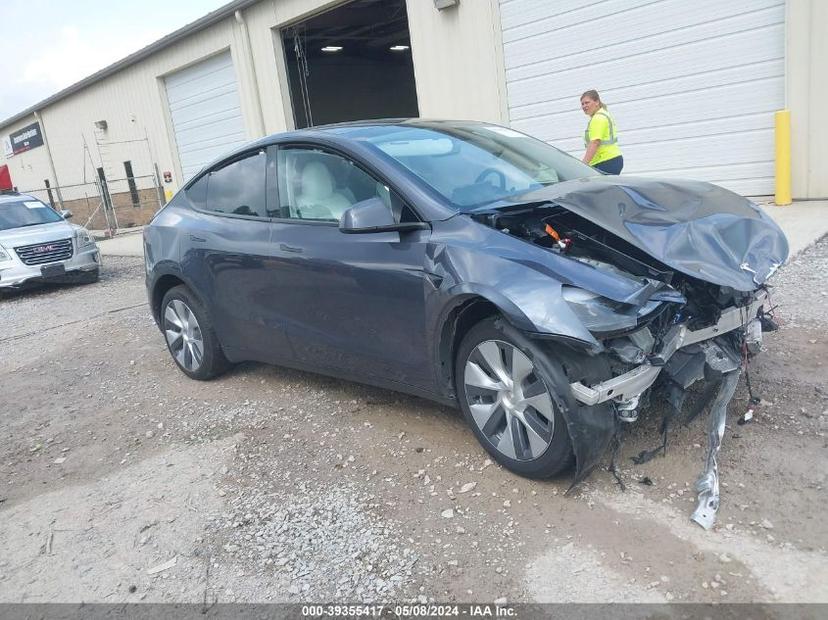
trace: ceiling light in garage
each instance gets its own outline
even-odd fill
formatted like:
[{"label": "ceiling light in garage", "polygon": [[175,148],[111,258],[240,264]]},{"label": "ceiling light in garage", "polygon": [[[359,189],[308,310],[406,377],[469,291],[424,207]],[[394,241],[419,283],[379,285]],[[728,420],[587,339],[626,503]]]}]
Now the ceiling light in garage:
[{"label": "ceiling light in garage", "polygon": [[344,48],[341,46],[326,46],[321,48],[321,51],[324,52],[333,53],[341,51]]},{"label": "ceiling light in garage", "polygon": [[407,45],[394,45],[389,48],[389,49],[396,52],[409,50],[411,48]]}]

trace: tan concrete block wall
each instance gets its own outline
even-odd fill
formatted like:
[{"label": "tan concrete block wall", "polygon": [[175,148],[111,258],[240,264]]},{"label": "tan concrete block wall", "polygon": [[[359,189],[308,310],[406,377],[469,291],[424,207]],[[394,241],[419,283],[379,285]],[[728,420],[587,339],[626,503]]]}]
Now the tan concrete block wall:
[{"label": "tan concrete block wall", "polygon": [[80,225],[85,225],[91,229],[103,229],[107,228],[102,206],[98,211],[91,222],[87,224],[88,219],[98,206],[100,202],[99,197],[90,197],[71,200],[64,200],[63,204],[63,208],[71,211],[73,215],[71,222]]},{"label": "tan concrete block wall", "polygon": [[154,188],[138,190],[138,194],[139,202],[137,206],[133,204],[131,194],[127,192],[112,194],[112,200],[118,222],[119,228],[125,228],[144,225],[149,222],[160,207],[158,196]]},{"label": "tan concrete block wall", "polygon": [[[160,208],[158,197],[155,188],[138,190],[139,205],[134,207],[130,192],[112,193],[112,201],[119,227],[123,228],[146,225]],[[92,230],[103,230],[107,228],[107,223],[102,207],[98,209],[91,222],[87,225],[87,221],[99,205],[100,199],[96,197],[86,199],[80,199],[64,201],[64,208],[73,212],[72,222],[79,225],[85,225]]]}]

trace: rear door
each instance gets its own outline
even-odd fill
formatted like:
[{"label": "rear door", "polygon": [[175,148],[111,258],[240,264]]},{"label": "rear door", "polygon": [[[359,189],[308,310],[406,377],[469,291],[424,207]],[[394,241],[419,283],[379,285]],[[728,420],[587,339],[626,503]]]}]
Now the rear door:
[{"label": "rear door", "polygon": [[266,194],[266,151],[256,150],[241,155],[212,169],[187,190],[187,196],[195,211],[182,242],[182,268],[208,307],[221,342],[230,358],[279,360],[291,358],[282,324],[274,320],[270,306],[274,282],[269,276],[276,260],[270,238],[271,230]]},{"label": "rear door", "polygon": [[300,145],[273,147],[269,155],[277,170],[277,217],[272,224],[271,239],[276,258],[279,294],[271,296],[274,312],[282,317],[297,359],[307,366],[368,379],[390,381],[431,390],[434,378],[427,352],[425,335],[424,270],[425,250],[430,231],[343,234],[337,226],[342,213],[355,203],[379,196],[400,221],[413,221],[417,216],[390,187],[345,156],[317,148]]}]

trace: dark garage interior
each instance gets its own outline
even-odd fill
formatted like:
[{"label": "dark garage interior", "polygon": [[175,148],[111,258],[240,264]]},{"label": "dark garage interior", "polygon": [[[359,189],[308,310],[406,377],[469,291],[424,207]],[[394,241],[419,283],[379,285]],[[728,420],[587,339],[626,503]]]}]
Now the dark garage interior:
[{"label": "dark garage interior", "polygon": [[405,0],[356,0],[290,26],[282,31],[295,125],[299,128],[343,121],[376,118],[418,116],[418,110]]}]

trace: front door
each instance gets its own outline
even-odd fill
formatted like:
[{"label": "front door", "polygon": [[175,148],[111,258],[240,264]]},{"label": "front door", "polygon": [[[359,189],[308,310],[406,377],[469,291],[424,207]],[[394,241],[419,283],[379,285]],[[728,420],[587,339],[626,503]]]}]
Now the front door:
[{"label": "front door", "polygon": [[279,216],[272,224],[271,243],[283,260],[277,269],[282,294],[274,297],[274,308],[284,319],[288,336],[298,359],[307,366],[354,376],[385,380],[426,389],[433,388],[433,374],[428,357],[425,334],[424,276],[423,265],[429,231],[346,234],[339,230],[338,221],[344,211],[357,202],[378,197],[384,200],[399,222],[415,216],[396,194],[352,162],[340,155],[305,147],[282,147],[272,150],[270,156],[277,157]]},{"label": "front door", "polygon": [[270,303],[274,285],[270,277],[274,259],[270,221],[266,201],[266,152],[254,151],[211,171],[200,178],[187,191],[187,197],[196,212],[187,236],[182,241],[182,267],[192,280],[195,288],[211,301],[209,308],[214,326],[227,355],[232,359],[290,359],[291,355],[282,323],[273,321]]}]

